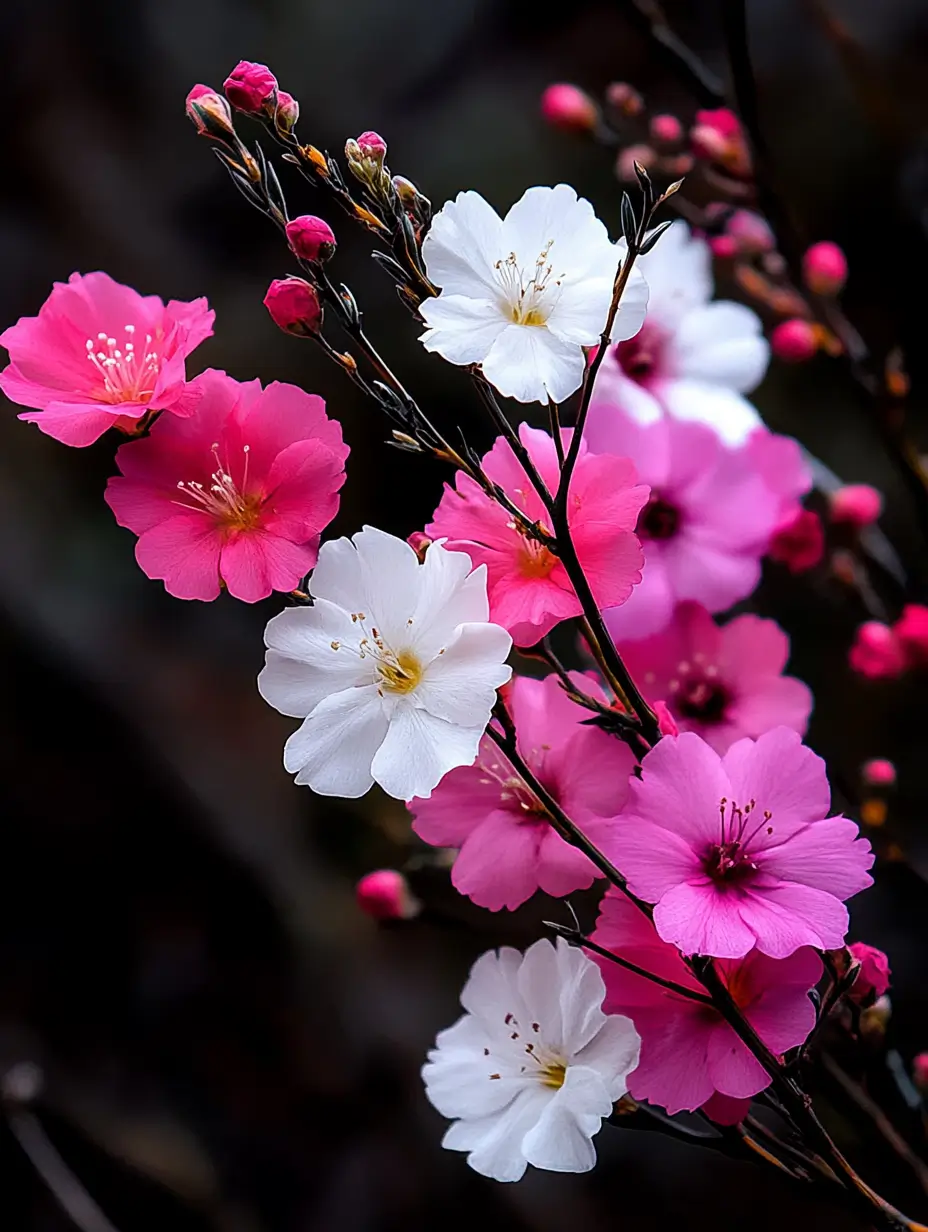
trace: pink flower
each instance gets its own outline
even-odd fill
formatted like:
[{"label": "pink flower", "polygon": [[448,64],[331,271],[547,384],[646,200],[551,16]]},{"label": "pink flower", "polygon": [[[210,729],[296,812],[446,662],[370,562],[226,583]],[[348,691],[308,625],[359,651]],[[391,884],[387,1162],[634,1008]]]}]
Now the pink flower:
[{"label": "pink flower", "polygon": [[760,580],[760,561],[781,518],[784,500],[783,493],[772,490],[758,466],[758,448],[750,439],[740,448],[727,448],[710,427],[668,416],[644,427],[613,405],[593,403],[585,436],[592,452],[605,452],[630,458],[643,482],[651,486],[650,498],[642,510],[635,528],[644,549],[645,565],[641,583],[623,606],[606,614],[607,625],[616,639],[639,638],[667,627],[677,602],[694,599],[712,612],[721,611],[750,594]]},{"label": "pink flower", "polygon": [[853,1001],[864,1004],[871,1004],[886,993],[890,987],[891,971],[887,955],[879,949],[863,942],[855,942],[848,947],[851,955],[861,965],[849,995]]},{"label": "pink flower", "polygon": [[278,83],[273,73],[264,65],[254,62],[240,61],[223,84],[227,98],[234,107],[248,114],[259,115],[265,104],[278,88]]},{"label": "pink flower", "polygon": [[[487,564],[490,620],[507,628],[517,645],[533,645],[562,620],[581,614],[581,606],[561,562],[544,545],[520,532],[505,509],[485,495],[474,480],[458,472],[455,489],[446,484],[442,500],[425,532],[432,538],[448,537],[448,549],[468,552],[475,566]],[[636,485],[635,468],[625,457],[595,456],[582,447],[572,478],[568,515],[574,544],[598,605],[606,609],[624,603],[641,577],[642,552],[633,528],[649,492],[646,487]],[[500,437],[481,463],[486,473],[532,521],[550,530],[549,519],[541,501],[509,445]],[[518,435],[550,491],[557,488],[559,469],[554,442],[549,434],[521,424]]]},{"label": "pink flower", "polygon": [[207,370],[192,383],[200,397],[196,415],[189,419],[162,417],[153,427],[149,437],[120,447],[116,458],[122,474],[110,479],[105,496],[119,523],[140,536],[135,557],[146,576],[163,580],[167,590],[178,598],[208,600],[216,598],[223,584],[234,597],[253,603],[276,590],[289,592],[316,563],[319,536],[337,512],[347,453],[338,424],[326,418],[323,400],[291,385],[274,382],[263,391],[259,381],[240,384],[222,372]]},{"label": "pink flower", "polygon": [[654,921],[659,935],[685,953],[739,959],[754,947],[773,958],[785,958],[804,945],[833,950],[843,945],[849,917],[843,901],[871,884],[872,850],[854,822],[842,817],[826,817],[831,797],[823,762],[790,730],[781,726],[755,740],[744,739],[731,746],[723,759],[694,732],[663,738],[643,759],[641,780],[631,780],[629,800],[620,823],[612,830],[606,851],[637,895],[654,906]]},{"label": "pink flower", "polygon": [[902,674],[907,665],[905,651],[894,629],[882,622],[868,620],[858,627],[853,644],[849,652],[849,664],[852,670],[870,679],[885,679],[897,677]]},{"label": "pink flower", "polygon": [[720,628],[702,606],[689,602],[677,606],[671,623],[663,632],[641,640],[618,644],[624,662],[649,701],[664,699],[680,731],[695,731],[720,754],[742,737],[756,737],[781,724],[804,735],[812,706],[812,693],[802,681],[782,675],[789,655],[789,639],[774,621],[743,614]]},{"label": "pink flower", "polygon": [[[459,891],[489,910],[515,909],[538,889],[557,897],[591,885],[598,874],[592,862],[555,833],[536,800],[489,737],[483,737],[476,765],[455,770],[445,777],[429,799],[411,801],[415,833],[432,845],[460,848],[452,870],[452,882]],[[626,800],[628,779],[636,763],[627,746],[601,730],[583,723],[591,713],[568,698],[554,675],[541,680],[515,677],[507,701],[516,726],[519,750],[541,782],[593,843],[600,845]],[[600,695],[594,678],[576,672],[574,679],[580,689]]]},{"label": "pink flower", "polygon": [[818,514],[812,510],[800,509],[793,521],[779,527],[772,539],[768,553],[771,560],[785,565],[791,573],[797,574],[808,570],[819,564],[824,557],[825,541],[823,527]]},{"label": "pink flower", "polygon": [[[669,990],[610,961],[597,957],[606,987],[604,1012],[628,1014],[641,1038],[640,1063],[629,1079],[630,1095],[662,1106],[671,1114],[703,1107],[712,1118],[726,1124],[741,1120],[748,1108],[732,1101],[746,1101],[769,1085],[770,1078],[714,1007]],[[821,961],[811,948],[802,948],[779,962],[754,950],[741,960],[716,962],[716,967],[742,1013],[770,1050],[778,1056],[805,1042],[815,1024],[815,1009],[808,995],[822,974]],[[593,939],[606,949],[648,971],[703,996],[704,992],[674,947],[661,940],[649,918],[612,887],[605,895]]]},{"label": "pink flower", "polygon": [[185,359],[212,331],[214,315],[203,298],[191,302],[171,301],[166,305],[157,296],[143,296],[99,271],[86,275],[72,274],[68,283],[57,283],[36,317],[23,317],[0,336],[0,342],[10,353],[11,362],[0,375],[0,388],[13,403],[40,409],[20,415],[20,419],[36,423],[43,432],[70,446],[86,446],[97,440],[110,426],[132,431],[140,418],[156,410],[169,410],[178,415],[190,415],[196,407],[185,385]]}]

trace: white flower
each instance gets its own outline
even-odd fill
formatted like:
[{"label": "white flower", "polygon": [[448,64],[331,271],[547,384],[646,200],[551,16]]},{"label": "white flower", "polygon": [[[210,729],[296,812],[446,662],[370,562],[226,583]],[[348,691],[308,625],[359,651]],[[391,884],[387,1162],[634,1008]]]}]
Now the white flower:
[{"label": "white flower", "polygon": [[596,400],[616,403],[642,423],[656,422],[664,410],[680,418],[708,423],[727,444],[740,445],[762,421],[753,405],[743,395],[761,382],[769,362],[769,347],[762,334],[760,318],[748,307],[730,301],[712,301],[713,287],[711,252],[706,241],[692,236],[686,224],[678,220],[660,237],[651,252],[637,260],[651,288],[645,323],[633,339],[613,348],[602,364],[597,381]]},{"label": "white flower", "polygon": [[284,767],[320,794],[354,798],[363,795],[375,781],[398,800],[429,795],[448,770],[473,763],[499,687],[510,679],[511,670],[504,662],[512,644],[508,632],[489,621],[485,565],[472,571],[470,557],[432,543],[422,565],[407,542],[367,526],[358,535],[324,543],[309,588],[314,604],[286,610],[269,621],[266,632],[267,661],[257,683],[262,696],[281,713],[305,720],[285,744]]},{"label": "white flower", "polygon": [[[462,192],[437,213],[423,244],[423,255],[429,278],[442,289],[440,296],[422,302],[419,310],[429,329],[420,337],[425,347],[457,365],[480,364],[486,379],[503,394],[524,402],[562,402],[581,385],[585,363],[583,347],[598,344],[608,315],[619,254],[590,204],[566,184],[530,188],[502,219],[476,191]],[[622,298],[613,333],[615,340],[628,339],[640,328],[647,306],[647,285],[635,267]]]},{"label": "white flower", "polygon": [[640,1040],[629,1018],[606,1015],[600,1009],[606,990],[598,967],[583,952],[558,939],[556,948],[547,940],[536,941],[523,956],[509,947],[485,953],[475,963],[460,998],[467,1012],[453,1027],[441,1032],[422,1072],[428,1098],[443,1116],[458,1118],[442,1139],[444,1147],[468,1152],[468,1163],[477,1171],[498,1181],[518,1181],[528,1165],[555,1171],[582,1172],[593,1168],[596,1154],[591,1139],[627,1089],[627,1076],[637,1066]]}]

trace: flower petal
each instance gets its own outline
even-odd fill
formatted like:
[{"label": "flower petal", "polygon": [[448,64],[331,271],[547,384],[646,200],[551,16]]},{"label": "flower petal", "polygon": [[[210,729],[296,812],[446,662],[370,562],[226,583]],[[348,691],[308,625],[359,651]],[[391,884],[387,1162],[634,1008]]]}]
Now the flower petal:
[{"label": "flower petal", "polygon": [[484,727],[463,728],[436,717],[404,700],[394,708],[386,735],[373,760],[372,773],[374,778],[387,793],[397,799],[410,800],[414,797],[428,797],[447,772],[458,766],[471,765],[476,758]]},{"label": "flower petal", "polygon": [[291,773],[296,773],[296,784],[310,786],[317,794],[347,798],[357,798],[364,795],[374,783],[371,766],[388,732],[388,723],[376,685],[367,685],[350,689],[323,698],[285,745],[284,766]]},{"label": "flower petal", "polygon": [[499,335],[482,364],[485,378],[502,394],[522,402],[563,402],[581,386],[585,364],[584,352],[580,346],[558,340],[545,327],[512,324]]}]

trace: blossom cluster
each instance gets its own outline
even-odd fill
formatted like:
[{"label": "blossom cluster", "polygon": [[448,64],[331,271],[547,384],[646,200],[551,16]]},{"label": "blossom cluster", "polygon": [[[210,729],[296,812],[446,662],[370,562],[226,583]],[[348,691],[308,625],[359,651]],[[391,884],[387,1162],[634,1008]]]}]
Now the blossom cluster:
[{"label": "blossom cluster", "polygon": [[[374,352],[375,395],[401,423],[393,442],[456,464],[430,519],[407,541],[369,525],[349,537],[320,541],[338,511],[348,449],[321,398],[288,384],[239,381],[213,368],[189,376],[186,363],[214,325],[205,300],[162,303],[95,272],[56,286],[36,317],[24,318],[0,336],[11,357],[0,386],[42,432],[70,446],[89,446],[111,428],[123,435],[105,497],[118,522],[135,534],[138,565],[179,599],[259,601],[278,591],[290,604],[269,620],[259,694],[278,711],[301,722],[284,745],[284,768],[319,795],[359,798],[376,785],[408,806],[413,834],[446,855],[455,889],[490,912],[514,911],[538,892],[560,898],[607,880],[593,933],[487,952],[476,961],[461,996],[465,1016],[439,1036],[422,1072],[429,1101],[453,1122],[443,1141],[488,1177],[514,1181],[532,1166],[582,1172],[596,1161],[591,1139],[623,1097],[734,1124],[773,1075],[731,1023],[735,1012],[776,1059],[804,1044],[818,1021],[811,994],[823,977],[822,953],[845,950],[848,899],[869,885],[873,853],[853,821],[833,814],[824,762],[803,743],[813,705],[809,687],[786,673],[790,639],[772,619],[730,610],[755,592],[764,564],[802,524],[813,477],[798,443],[769,431],[747,396],[763,378],[771,354],[758,315],[744,304],[713,299],[712,244],[678,220],[663,235],[651,225],[656,202],[645,173],[642,217],[613,240],[589,203],[568,186],[532,187],[503,216],[470,189],[434,214],[411,183],[388,174],[385,142],[371,131],[346,144],[347,169],[365,190],[359,202],[343,189],[357,219],[376,233],[402,213],[402,253],[417,248],[404,296],[424,326],[422,347],[466,372],[495,411],[496,440],[483,456],[440,439]],[[334,293],[321,268],[338,250],[332,225],[310,214],[292,218],[266,197],[305,276],[273,280],[264,303],[282,329],[313,340],[364,386],[355,357],[323,339],[326,301],[364,358],[365,339],[350,292]],[[195,86],[187,113],[257,194],[263,171],[235,133],[233,109],[263,126],[333,186],[324,155],[292,137],[300,107],[264,66],[243,61],[218,92]],[[739,131],[712,114],[692,130],[705,155],[746,174],[748,153]],[[359,899],[377,917],[411,917],[420,906],[388,869],[359,887]],[[884,993],[888,972],[863,951],[851,956],[861,997]],[[919,612],[909,608],[891,638],[917,658],[928,641]],[[833,517],[863,528],[879,513],[861,493],[836,501]],[[581,127],[590,114],[562,91],[548,106]],[[549,674],[513,674],[513,647],[545,664]],[[563,668],[549,641],[553,631],[575,650],[579,668]],[[561,423],[561,404],[580,390],[572,428]],[[495,396],[521,403],[515,429]],[[671,146],[681,136],[664,123],[655,138]],[[831,269],[820,253],[809,279]],[[546,408],[547,428],[525,407]]]}]

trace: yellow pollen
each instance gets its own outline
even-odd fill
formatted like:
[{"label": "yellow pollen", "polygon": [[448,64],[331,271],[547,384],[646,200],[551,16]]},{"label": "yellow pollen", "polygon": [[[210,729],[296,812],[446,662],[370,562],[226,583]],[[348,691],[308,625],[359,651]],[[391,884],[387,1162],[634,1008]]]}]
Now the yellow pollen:
[{"label": "yellow pollen", "polygon": [[566,1075],[566,1064],[561,1061],[552,1061],[543,1065],[539,1073],[539,1080],[546,1086],[556,1090],[561,1088],[564,1083]]},{"label": "yellow pollen", "polygon": [[534,579],[543,579],[549,576],[557,564],[557,557],[543,545],[534,540],[525,538],[523,542],[521,565],[521,572],[523,577]]},{"label": "yellow pollen", "polygon": [[524,306],[521,301],[512,307],[511,312],[511,316],[514,323],[526,326],[545,326],[547,318],[546,314],[537,308],[533,307],[526,312],[523,311]]},{"label": "yellow pollen", "polygon": [[393,693],[405,694],[411,692],[420,683],[423,673],[423,669],[417,658],[410,652],[404,651],[397,656],[395,661],[381,660],[378,665],[382,688]]}]

